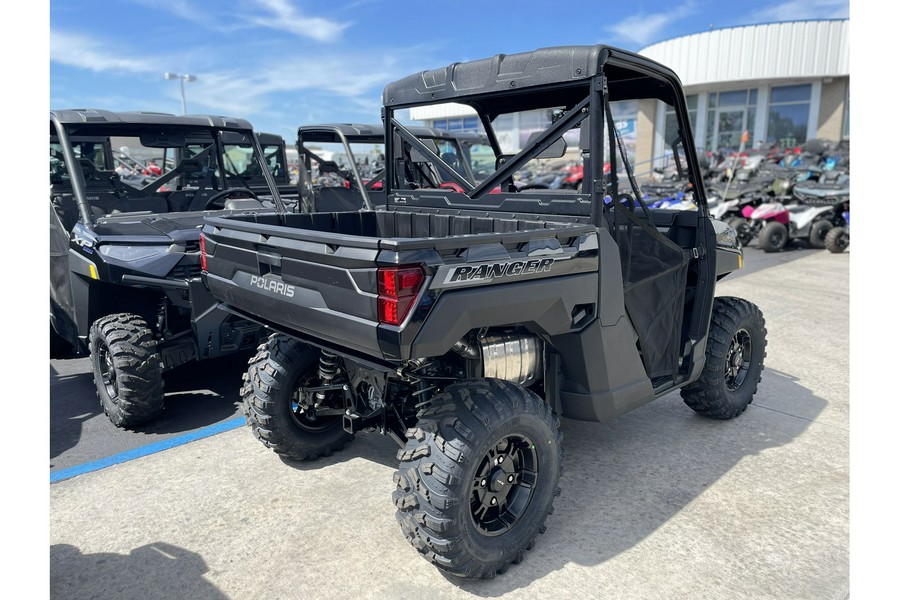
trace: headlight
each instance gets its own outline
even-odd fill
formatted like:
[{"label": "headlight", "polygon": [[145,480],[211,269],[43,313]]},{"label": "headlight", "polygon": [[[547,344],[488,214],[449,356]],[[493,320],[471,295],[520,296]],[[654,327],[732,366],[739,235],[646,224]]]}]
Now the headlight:
[{"label": "headlight", "polygon": [[101,245],[98,249],[101,255],[123,262],[131,262],[149,258],[158,255],[166,253],[168,246],[137,246]]}]

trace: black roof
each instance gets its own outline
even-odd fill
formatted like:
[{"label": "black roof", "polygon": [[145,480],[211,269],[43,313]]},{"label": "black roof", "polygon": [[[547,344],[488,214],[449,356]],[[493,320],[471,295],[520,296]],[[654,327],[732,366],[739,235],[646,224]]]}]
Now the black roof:
[{"label": "black roof", "polygon": [[[643,56],[621,49],[604,45],[587,46],[565,46],[541,48],[528,52],[513,54],[498,54],[492,57],[468,62],[454,63],[444,67],[417,73],[388,84],[383,93],[383,106],[396,107],[445,101],[499,92],[510,92],[524,88],[576,82],[594,77],[606,63],[612,62],[628,71],[632,67],[641,71],[677,81],[677,77],[670,69]],[[613,74],[607,73],[611,80],[615,78]]]},{"label": "black roof", "polygon": [[182,116],[158,112],[116,112],[99,109],[62,109],[50,111],[51,120],[55,118],[62,124],[84,124],[99,125],[106,124],[179,125],[198,126],[219,129],[237,129],[252,130],[252,126],[247,120],[229,117],[208,115],[194,115]]}]

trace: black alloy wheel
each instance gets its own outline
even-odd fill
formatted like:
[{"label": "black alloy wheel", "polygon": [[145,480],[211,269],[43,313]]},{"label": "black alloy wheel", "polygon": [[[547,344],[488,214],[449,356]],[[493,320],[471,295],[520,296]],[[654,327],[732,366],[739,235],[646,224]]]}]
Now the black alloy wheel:
[{"label": "black alloy wheel", "polygon": [[99,353],[98,362],[100,373],[100,383],[104,388],[110,402],[114,405],[118,405],[118,388],[116,376],[116,372],[111,353],[108,346],[105,341],[101,341],[98,345]]},{"label": "black alloy wheel", "polygon": [[507,532],[521,517],[532,500],[539,476],[538,458],[533,442],[526,436],[511,435],[504,438],[489,450],[480,463],[473,482],[470,503],[470,514],[477,529],[486,536],[495,536]]},{"label": "black alloy wheel", "polygon": [[747,330],[743,328],[736,332],[732,340],[731,345],[726,355],[725,382],[726,387],[732,391],[739,389],[744,382],[751,365],[752,347],[752,339],[750,334]]}]

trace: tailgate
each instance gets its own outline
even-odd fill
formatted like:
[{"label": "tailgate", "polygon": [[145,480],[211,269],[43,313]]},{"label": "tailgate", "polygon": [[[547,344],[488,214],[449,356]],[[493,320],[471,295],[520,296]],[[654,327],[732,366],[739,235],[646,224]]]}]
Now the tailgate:
[{"label": "tailgate", "polygon": [[310,336],[369,355],[382,356],[378,342],[376,259],[378,252],[378,239],[357,236],[345,236],[315,231],[223,218],[208,218],[203,233],[207,260],[205,281],[212,294],[228,308],[303,337]]}]

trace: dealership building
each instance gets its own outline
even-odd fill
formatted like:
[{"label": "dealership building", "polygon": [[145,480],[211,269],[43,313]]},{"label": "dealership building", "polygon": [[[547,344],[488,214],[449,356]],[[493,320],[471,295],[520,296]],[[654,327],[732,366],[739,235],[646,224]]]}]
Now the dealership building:
[{"label": "dealership building", "polygon": [[[777,144],[795,146],[815,137],[837,141],[849,138],[849,19],[770,23],[711,30],[667,40],[645,47],[637,52],[675,70],[682,81],[696,146],[711,150],[738,149],[743,132],[748,132],[749,145]],[[617,127],[628,140],[636,164],[660,163],[676,131],[673,111],[660,100],[618,102],[614,112]],[[470,108],[457,104],[412,108],[410,118],[427,126],[458,131],[477,131],[481,125]],[[545,127],[550,121],[550,110],[514,114],[496,123],[504,152],[518,150],[531,132]]]}]

